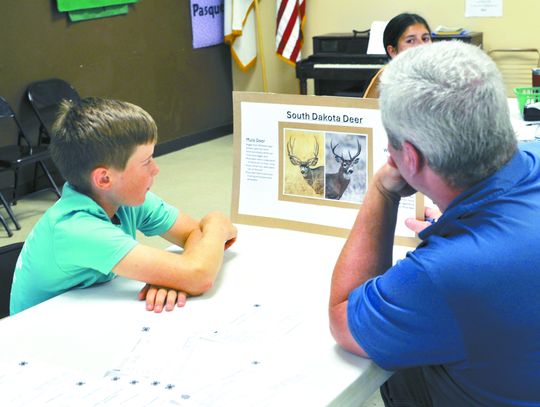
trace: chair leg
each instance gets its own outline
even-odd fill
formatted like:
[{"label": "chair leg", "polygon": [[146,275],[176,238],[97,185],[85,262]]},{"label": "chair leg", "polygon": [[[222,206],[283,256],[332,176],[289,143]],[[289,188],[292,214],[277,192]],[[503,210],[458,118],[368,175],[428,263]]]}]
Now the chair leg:
[{"label": "chair leg", "polygon": [[[9,203],[7,201],[4,196],[0,192],[0,199],[8,214],[15,226],[17,230],[20,230],[21,228],[20,224],[17,221]],[[3,217],[1,221],[4,225],[10,236],[11,231],[7,227],[5,223],[5,219]]]},{"label": "chair leg", "polygon": [[37,190],[37,186],[38,170],[38,163],[34,164],[34,169],[33,182],[33,186],[32,191],[36,191]]},{"label": "chair leg", "polygon": [[0,214],[0,221],[5,229],[8,235],[8,237],[12,237],[13,236],[13,232],[12,232],[7,224],[7,223],[4,217]]},{"label": "chair leg", "polygon": [[12,196],[12,205],[16,205],[17,201],[17,197],[18,179],[18,168],[15,168],[14,171],[14,180]]},{"label": "chair leg", "polygon": [[[14,235],[13,234],[6,221],[4,217],[0,213],[0,223],[2,224],[8,235],[8,237],[12,237]],[[10,210],[11,209],[8,210],[9,205],[7,203],[2,193],[0,193],[0,199],[8,212],[9,214]]]},{"label": "chair leg", "polygon": [[60,198],[61,194],[61,193],[52,176],[48,169],[42,161],[39,161],[39,164],[41,168],[47,177],[50,183],[58,197]]}]

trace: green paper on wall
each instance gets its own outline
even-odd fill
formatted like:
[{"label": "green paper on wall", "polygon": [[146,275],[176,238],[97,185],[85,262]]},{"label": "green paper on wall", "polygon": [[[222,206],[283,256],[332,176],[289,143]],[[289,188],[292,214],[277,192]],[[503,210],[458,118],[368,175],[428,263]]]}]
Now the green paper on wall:
[{"label": "green paper on wall", "polygon": [[116,5],[118,6],[103,7],[71,11],[67,14],[69,14],[70,21],[75,22],[93,19],[97,19],[102,18],[119,15],[126,14],[128,13],[128,5]]},{"label": "green paper on wall", "polygon": [[89,9],[93,9],[112,6],[126,5],[131,3],[135,3],[139,0],[57,0],[57,7],[59,12],[73,11],[78,10]]}]

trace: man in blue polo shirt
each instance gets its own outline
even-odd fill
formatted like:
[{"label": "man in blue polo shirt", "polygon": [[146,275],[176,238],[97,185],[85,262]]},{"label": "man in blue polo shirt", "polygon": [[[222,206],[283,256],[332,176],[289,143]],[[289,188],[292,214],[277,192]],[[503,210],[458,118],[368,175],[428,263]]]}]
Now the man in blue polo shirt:
[{"label": "man in blue polo shirt", "polygon": [[[380,104],[383,122],[388,134],[390,158],[375,175],[358,216],[334,270],[329,308],[331,329],[336,341],[347,350],[372,359],[381,367],[396,372],[380,389],[386,406],[540,406],[540,242],[540,142],[527,143],[518,148],[509,117],[503,83],[496,66],[481,49],[459,42],[442,42],[409,50],[399,55],[388,65],[382,78]],[[421,244],[392,267],[392,244],[399,198],[420,191],[433,200],[443,214],[438,221],[420,233]]]}]

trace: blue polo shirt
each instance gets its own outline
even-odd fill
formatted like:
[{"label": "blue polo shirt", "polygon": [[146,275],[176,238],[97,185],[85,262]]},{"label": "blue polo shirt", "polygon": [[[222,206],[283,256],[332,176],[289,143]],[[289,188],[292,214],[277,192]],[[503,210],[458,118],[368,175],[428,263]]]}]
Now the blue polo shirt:
[{"label": "blue polo shirt", "polygon": [[351,293],[348,306],[349,327],[354,338],[378,365],[391,371],[423,365],[434,399],[459,401],[459,405],[512,406],[540,406],[540,141],[523,144],[511,160],[495,174],[462,193],[452,202],[438,222],[421,232],[422,243],[383,275],[370,280]]},{"label": "blue polo shirt", "polygon": [[149,236],[165,234],[176,221],[178,210],[168,205],[155,195],[148,191],[144,204],[136,207],[121,206],[115,214],[118,222],[113,223],[101,206],[88,196],[78,192],[66,183],[63,189],[62,197],[47,211],[34,227],[26,240],[16,265],[10,301],[10,313],[14,314],[73,288],[84,288],[95,284],[109,281],[116,276],[111,269],[138,243],[135,239],[137,229]]}]

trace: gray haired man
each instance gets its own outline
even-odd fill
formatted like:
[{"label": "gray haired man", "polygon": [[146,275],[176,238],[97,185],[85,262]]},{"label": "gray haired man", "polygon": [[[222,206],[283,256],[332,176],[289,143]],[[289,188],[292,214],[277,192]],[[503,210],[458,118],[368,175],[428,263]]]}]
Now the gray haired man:
[{"label": "gray haired man", "polygon": [[[380,388],[386,406],[536,406],[540,405],[540,266],[540,143],[528,143],[518,147],[508,114],[507,101],[501,76],[492,60],[479,48],[460,42],[441,42],[407,50],[392,60],[385,70],[381,82],[380,107],[389,142],[389,161],[375,174],[357,218],[334,269],[329,307],[331,331],[337,342],[347,350],[372,359],[380,366],[396,373]],[[393,266],[392,249],[398,206],[401,198],[417,191],[426,194],[443,213],[439,220],[419,233],[421,244]]]}]

